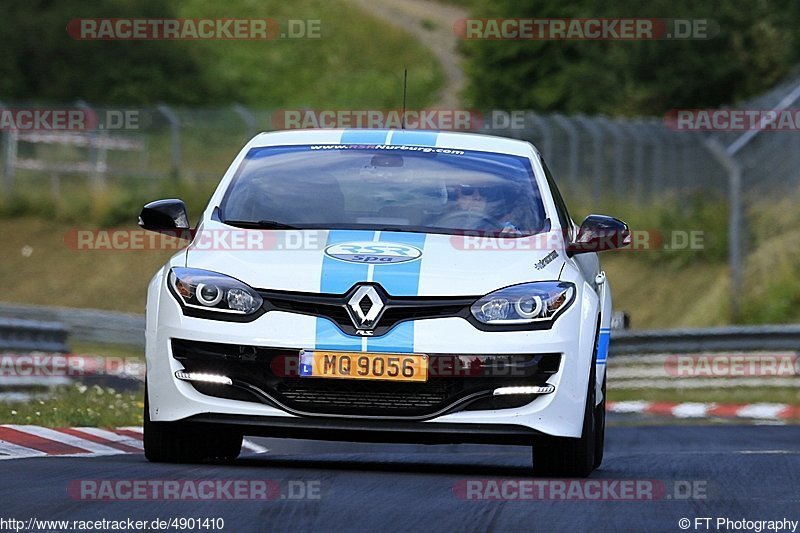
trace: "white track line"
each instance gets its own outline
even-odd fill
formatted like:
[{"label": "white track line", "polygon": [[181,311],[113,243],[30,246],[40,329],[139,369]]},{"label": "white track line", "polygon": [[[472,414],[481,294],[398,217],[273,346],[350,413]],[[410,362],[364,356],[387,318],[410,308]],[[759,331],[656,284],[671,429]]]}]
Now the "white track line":
[{"label": "white track line", "polygon": [[[267,453],[269,449],[259,445],[247,439],[243,439],[243,448],[258,454]],[[129,426],[127,427],[121,427],[117,429],[123,430],[134,431],[138,433],[143,433],[143,427],[133,426]],[[138,447],[141,447],[141,443],[139,443]]]},{"label": "white track line", "polygon": [[243,439],[243,448],[247,449],[257,454],[266,453],[270,450],[269,449],[259,445],[247,439]]}]

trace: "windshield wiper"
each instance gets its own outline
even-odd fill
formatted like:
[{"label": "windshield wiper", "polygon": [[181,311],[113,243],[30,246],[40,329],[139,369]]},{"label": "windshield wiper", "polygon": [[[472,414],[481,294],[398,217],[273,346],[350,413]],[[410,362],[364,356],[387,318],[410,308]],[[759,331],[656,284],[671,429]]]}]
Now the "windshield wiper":
[{"label": "windshield wiper", "polygon": [[253,229],[302,229],[298,227],[272,220],[249,221],[231,220],[224,220],[223,223],[229,225],[242,228]]}]

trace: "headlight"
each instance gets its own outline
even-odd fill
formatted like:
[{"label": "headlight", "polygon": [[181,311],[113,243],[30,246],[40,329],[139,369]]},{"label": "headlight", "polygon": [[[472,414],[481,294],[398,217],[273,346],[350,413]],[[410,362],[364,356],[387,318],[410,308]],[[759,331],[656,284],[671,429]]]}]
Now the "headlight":
[{"label": "headlight", "polygon": [[169,277],[169,283],[171,287],[183,306],[215,312],[245,315],[252,314],[262,307],[263,299],[259,294],[247,285],[235,279],[225,275],[205,270],[186,268],[172,268]]},{"label": "headlight", "polygon": [[557,315],[571,304],[575,296],[575,285],[567,282],[548,281],[522,284],[504,288],[489,294],[476,301],[471,307],[472,314],[479,322],[490,325],[520,325],[553,320]]}]

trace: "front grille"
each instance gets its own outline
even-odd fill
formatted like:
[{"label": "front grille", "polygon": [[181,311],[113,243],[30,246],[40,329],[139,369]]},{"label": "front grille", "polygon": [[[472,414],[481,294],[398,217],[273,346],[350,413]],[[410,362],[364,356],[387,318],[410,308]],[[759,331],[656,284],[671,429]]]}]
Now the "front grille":
[{"label": "front grille", "polygon": [[294,404],[305,406],[305,410],[313,411],[323,406],[344,410],[374,411],[378,410],[385,411],[422,410],[434,408],[447,400],[447,389],[442,383],[430,385],[426,383],[393,383],[385,382],[382,387],[376,387],[372,384],[360,383],[348,383],[343,380],[327,379],[297,379],[286,380],[277,387],[277,391]]},{"label": "front grille", "polygon": [[[471,321],[470,307],[479,296],[457,297],[396,297],[389,295],[379,284],[360,284],[374,286],[384,304],[384,306],[372,335],[378,337],[387,333],[400,322],[411,320],[450,317],[460,317]],[[258,290],[264,301],[265,311],[278,310],[327,318],[335,323],[345,334],[356,335],[356,330],[346,309],[347,303],[360,286],[356,285],[344,294],[315,294],[284,291]],[[365,315],[370,309],[373,302],[366,296],[356,303]]]},{"label": "front grille", "polygon": [[[468,408],[474,403],[485,409],[520,406],[531,401],[529,396],[494,402],[475,403],[491,399],[491,393],[496,387],[523,385],[541,385],[560,368],[560,354],[478,355],[429,354],[430,378],[425,382],[402,382],[298,377],[296,371],[300,349],[284,348],[270,348],[172,339],[173,355],[190,372],[222,374],[232,378],[235,386],[194,383],[195,388],[203,394],[223,398],[267,403],[297,414],[424,418],[446,411]],[[460,368],[453,365],[466,357],[474,363]]]}]

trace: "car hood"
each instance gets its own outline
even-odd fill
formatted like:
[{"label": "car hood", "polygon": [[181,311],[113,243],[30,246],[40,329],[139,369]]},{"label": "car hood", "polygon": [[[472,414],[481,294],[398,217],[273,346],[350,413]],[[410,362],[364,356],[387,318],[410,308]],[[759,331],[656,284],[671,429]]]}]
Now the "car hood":
[{"label": "car hood", "polygon": [[481,295],[506,286],[532,281],[559,279],[565,259],[563,249],[551,233],[527,237],[502,239],[480,236],[445,235],[390,231],[334,230],[256,230],[235,228],[213,221],[207,221],[201,227],[186,252],[186,266],[223,273],[259,289],[342,294],[359,282],[377,282],[392,296],[438,296]]}]

